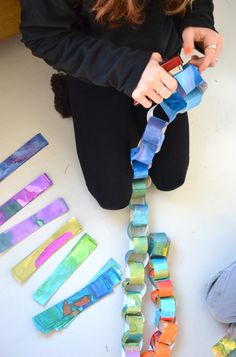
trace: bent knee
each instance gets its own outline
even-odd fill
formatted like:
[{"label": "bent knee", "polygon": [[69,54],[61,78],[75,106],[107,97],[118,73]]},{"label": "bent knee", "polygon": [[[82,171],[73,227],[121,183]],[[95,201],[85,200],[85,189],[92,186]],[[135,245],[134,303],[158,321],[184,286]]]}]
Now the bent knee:
[{"label": "bent knee", "polygon": [[176,180],[169,180],[154,182],[155,185],[158,190],[163,191],[171,191],[177,189],[182,186],[185,182],[186,178],[186,175]]},{"label": "bent knee", "polygon": [[90,189],[88,186],[88,189],[92,195],[103,209],[114,210],[119,210],[124,208],[128,206],[129,205],[132,193],[132,187],[130,184],[130,187],[125,187],[122,191],[121,187],[119,190],[116,186],[112,189],[109,189],[109,187],[104,187],[100,189]]}]

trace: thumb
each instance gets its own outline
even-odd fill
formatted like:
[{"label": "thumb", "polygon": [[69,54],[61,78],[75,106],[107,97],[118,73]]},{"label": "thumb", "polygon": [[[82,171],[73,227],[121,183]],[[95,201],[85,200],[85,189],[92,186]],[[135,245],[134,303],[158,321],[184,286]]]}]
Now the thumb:
[{"label": "thumb", "polygon": [[191,56],[193,53],[195,47],[194,44],[194,33],[192,29],[189,28],[184,30],[182,36],[183,42],[183,46],[184,54],[188,56]]}]

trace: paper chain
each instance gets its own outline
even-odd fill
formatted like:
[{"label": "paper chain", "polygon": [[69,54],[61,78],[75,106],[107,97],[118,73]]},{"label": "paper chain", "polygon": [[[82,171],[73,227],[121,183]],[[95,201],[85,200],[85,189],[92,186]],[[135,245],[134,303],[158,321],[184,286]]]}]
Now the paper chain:
[{"label": "paper chain", "polygon": [[145,267],[149,265],[149,277],[153,290],[151,298],[157,308],[155,323],[155,330],[151,338],[149,351],[142,353],[142,357],[169,357],[174,344],[177,331],[175,299],[173,295],[173,287],[170,279],[167,260],[170,242],[165,233],[156,233],[148,234],[148,206],[146,202],[146,194],[148,186],[148,171],[151,166],[154,155],[159,152],[164,140],[164,134],[167,127],[176,117],[178,113],[182,113],[194,107],[200,103],[202,95],[208,87],[194,65],[185,65],[183,70],[175,75],[178,82],[178,90],[160,105],[169,118],[169,122],[155,116],[155,107],[151,108],[147,115],[148,122],[144,133],[137,148],[131,150],[131,159],[134,173],[133,186],[133,192],[130,204],[131,212],[131,221],[128,227],[128,232],[130,248],[126,256],[127,267],[125,280],[123,284],[125,299],[122,313],[125,320],[125,332],[122,338],[122,355],[126,357],[140,357],[142,348],[144,327],[144,317],[142,313],[142,299],[146,292],[145,275]]}]

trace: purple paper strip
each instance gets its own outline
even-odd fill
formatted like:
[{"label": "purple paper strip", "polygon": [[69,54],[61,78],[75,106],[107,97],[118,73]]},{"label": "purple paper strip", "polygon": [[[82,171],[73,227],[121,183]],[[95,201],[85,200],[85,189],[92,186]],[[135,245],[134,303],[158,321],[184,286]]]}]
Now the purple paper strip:
[{"label": "purple paper strip", "polygon": [[67,212],[69,209],[65,201],[61,198],[54,201],[49,205],[30,217],[4,232],[0,234],[0,253],[6,250],[21,241],[41,227],[58,217]]},{"label": "purple paper strip", "polygon": [[53,184],[50,178],[44,173],[38,177],[33,181],[17,193],[0,207],[0,226],[4,223],[18,212],[42,193],[46,190]]},{"label": "purple paper strip", "polygon": [[13,172],[24,163],[38,152],[43,148],[48,145],[48,141],[45,139],[41,133],[39,133],[26,143],[0,164],[0,182]]}]

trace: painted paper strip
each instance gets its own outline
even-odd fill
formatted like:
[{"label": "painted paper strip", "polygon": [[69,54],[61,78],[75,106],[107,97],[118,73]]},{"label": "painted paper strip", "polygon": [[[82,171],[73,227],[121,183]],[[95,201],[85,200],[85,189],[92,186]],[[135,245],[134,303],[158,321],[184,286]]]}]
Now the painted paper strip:
[{"label": "painted paper strip", "polygon": [[46,173],[44,173],[36,178],[36,179],[26,186],[21,190],[15,194],[15,195],[2,205],[0,207],[0,226],[4,223],[36,198],[54,184],[53,183]]},{"label": "painted paper strip", "polygon": [[82,231],[82,225],[78,222],[76,218],[73,217],[67,222],[59,229],[47,240],[36,249],[29,255],[15,266],[11,270],[13,275],[19,282],[23,282],[29,278],[42,264],[46,261],[58,250],[71,239]]},{"label": "painted paper strip", "polygon": [[21,222],[11,228],[0,234],[0,253],[3,252],[16,244],[24,239],[28,236],[33,233],[46,224],[50,222],[56,218],[67,212],[69,209],[63,198],[59,198],[38,212]]},{"label": "painted paper strip", "polygon": [[81,238],[72,249],[62,262],[58,266],[54,271],[46,280],[37,290],[32,297],[40,304],[45,305],[55,293],[65,282],[97,247],[96,241],[86,233]]},{"label": "painted paper strip", "polygon": [[95,303],[105,296],[112,292],[114,287],[121,281],[121,272],[120,267],[112,258],[99,272],[88,285],[81,290],[70,297],[55,305],[32,318],[37,329],[43,333],[48,334],[54,330],[58,331],[69,326],[70,323],[83,311],[88,307]]},{"label": "painted paper strip", "polygon": [[29,159],[46,146],[48,145],[48,141],[45,139],[41,133],[40,133],[36,135],[22,146],[10,156],[1,163],[0,164],[0,182],[4,179],[18,168]]}]

